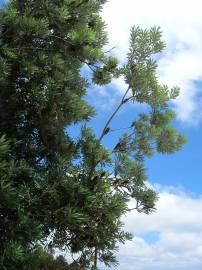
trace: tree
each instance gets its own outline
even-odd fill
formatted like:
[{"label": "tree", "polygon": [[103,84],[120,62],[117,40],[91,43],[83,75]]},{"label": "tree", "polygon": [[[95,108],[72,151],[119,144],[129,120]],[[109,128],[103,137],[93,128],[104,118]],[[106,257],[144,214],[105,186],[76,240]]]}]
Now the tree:
[{"label": "tree", "polygon": [[[157,64],[152,55],[161,52],[164,46],[159,27],[144,31],[137,27],[132,28],[130,47],[126,65],[120,66],[116,58],[107,55],[101,50],[107,41],[104,23],[98,13],[105,2],[100,0],[63,0],[59,1],[39,0],[12,0],[0,14],[0,128],[2,152],[1,159],[1,191],[2,195],[0,211],[1,221],[1,268],[6,269],[38,269],[37,263],[40,263],[39,242],[46,253],[56,248],[66,249],[72,254],[76,253],[78,257],[75,263],[81,268],[96,269],[98,260],[108,265],[116,264],[114,252],[117,248],[117,244],[131,238],[130,234],[124,232],[120,218],[128,210],[127,202],[133,197],[137,202],[136,211],[150,213],[155,209],[156,193],[145,185],[146,176],[144,166],[144,157],[153,155],[157,151],[163,153],[172,153],[179,149],[184,142],[184,137],[168,124],[176,116],[168,105],[169,100],[178,96],[179,89],[159,85],[156,75]],[[110,83],[112,78],[123,76],[128,86],[119,104],[103,128],[102,133],[98,139],[88,126],[88,122],[94,115],[94,110],[84,99],[88,86],[87,78],[81,76],[80,70],[85,64],[92,73],[92,83],[103,85]],[[122,135],[111,153],[102,143],[103,138],[109,135],[111,122],[121,107],[130,102],[148,103],[148,113],[141,114],[130,126],[130,132]],[[82,128],[79,140],[69,136],[68,127],[82,121],[86,123]]]}]

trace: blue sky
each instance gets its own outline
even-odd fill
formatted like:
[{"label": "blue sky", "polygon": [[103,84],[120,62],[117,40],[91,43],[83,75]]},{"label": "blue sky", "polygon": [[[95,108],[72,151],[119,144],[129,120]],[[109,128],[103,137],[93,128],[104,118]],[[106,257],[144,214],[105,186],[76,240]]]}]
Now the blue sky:
[{"label": "blue sky", "polygon": [[0,0],[0,4],[1,6],[5,4],[7,1],[8,0]]},{"label": "blue sky", "polygon": [[[160,193],[156,212],[148,216],[131,211],[123,220],[125,224],[125,229],[134,234],[134,240],[121,247],[118,256],[120,263],[119,270],[197,270],[202,269],[202,175],[201,167],[202,159],[202,71],[202,23],[201,16],[202,0],[183,1],[165,0],[109,0],[105,6],[102,15],[107,24],[107,29],[109,33],[109,48],[115,46],[114,54],[124,61],[127,52],[130,28],[135,24],[145,28],[155,25],[160,26],[163,32],[163,38],[167,44],[166,50],[159,58],[158,76],[160,81],[170,86],[177,85],[181,86],[181,94],[177,101],[172,104],[177,114],[177,119],[174,123],[178,129],[187,135],[188,141],[181,151],[173,155],[157,155],[146,162],[149,184]],[[94,128],[95,132],[99,134],[106,120],[120,99],[125,87],[124,82],[120,79],[105,87],[90,87],[86,99],[96,108],[97,116],[90,123]],[[135,116],[145,107],[130,105],[123,109],[113,122],[111,128],[128,127]],[[102,142],[111,149],[116,142],[120,132],[114,132]],[[73,129],[74,137],[77,129]],[[0,0],[0,4],[6,1]],[[131,206],[135,203],[131,201]]]},{"label": "blue sky", "polygon": [[[202,101],[202,23],[201,16],[202,4],[200,0],[185,1],[137,0],[127,0],[123,1],[109,0],[104,9],[103,14],[109,34],[109,48],[115,46],[114,54],[124,61],[127,51],[130,28],[134,25],[138,25],[144,28],[148,28],[154,25],[160,26],[163,32],[163,38],[167,44],[165,51],[159,57],[158,77],[160,82],[165,83],[170,86],[177,85],[181,88],[180,97],[172,104],[177,114],[177,118],[174,123],[179,130],[186,134],[188,141],[181,151],[173,155],[157,155],[146,162],[147,171],[149,177],[148,181],[159,194],[159,199],[156,212],[148,216],[134,212],[130,213],[123,218],[126,229],[134,234],[134,240],[121,247],[118,255],[120,262],[118,269],[135,270],[197,270],[202,269],[202,177],[201,169],[202,155],[202,114],[201,109]],[[119,79],[103,90],[99,88],[91,90],[88,95],[90,102],[96,106],[99,120],[94,125],[98,131],[104,120],[118,101],[125,88],[124,82]],[[141,108],[129,106],[127,109],[123,110],[113,123],[114,128],[126,126]],[[114,133],[110,139],[105,140],[106,146],[111,147],[116,138]],[[131,201],[131,207],[135,203]]]}]

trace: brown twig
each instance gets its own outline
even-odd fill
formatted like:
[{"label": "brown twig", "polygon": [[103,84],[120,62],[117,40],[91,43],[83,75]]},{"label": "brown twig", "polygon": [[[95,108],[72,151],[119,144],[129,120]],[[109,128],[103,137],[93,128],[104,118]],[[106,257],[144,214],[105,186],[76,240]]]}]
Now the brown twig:
[{"label": "brown twig", "polygon": [[130,90],[130,86],[128,86],[128,87],[121,100],[121,101],[115,110],[109,118],[106,123],[100,136],[98,140],[100,143],[101,141],[105,135],[105,131],[109,126],[109,125],[122,106],[124,104],[129,101],[129,100],[131,97],[125,101],[125,99],[127,95]]}]

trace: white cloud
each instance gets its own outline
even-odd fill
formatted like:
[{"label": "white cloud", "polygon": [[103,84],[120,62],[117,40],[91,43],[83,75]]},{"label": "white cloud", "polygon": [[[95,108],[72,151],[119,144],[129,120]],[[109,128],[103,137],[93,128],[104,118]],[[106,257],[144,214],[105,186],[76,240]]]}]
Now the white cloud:
[{"label": "white cloud", "polygon": [[[184,270],[191,269],[202,269],[202,198],[193,198],[177,188],[175,192],[173,187],[165,188],[165,186],[159,194],[159,200],[157,204],[157,211],[151,215],[147,215],[134,212],[130,212],[124,219],[126,229],[135,235],[134,240],[125,244],[120,246],[119,257],[120,263],[119,270],[157,270],[180,269]],[[159,236],[153,241],[148,241],[150,235],[155,234]],[[131,201],[131,207],[134,205]]]},{"label": "white cloud", "polygon": [[[201,101],[198,97],[200,90],[194,82],[202,80],[202,22],[201,18],[202,0],[185,1],[181,0],[176,1],[172,0],[168,1],[154,0],[151,1],[147,0],[127,0],[123,1],[109,0],[104,8],[103,16],[108,26],[107,29],[109,33],[110,46],[116,45],[115,53],[123,60],[127,52],[130,28],[134,25],[139,25],[147,28],[154,25],[161,26],[163,33],[163,37],[167,44],[167,48],[159,63],[159,76],[161,81],[170,85],[179,85],[181,88],[181,94],[175,104],[179,120],[190,124],[197,123],[202,119],[202,114],[198,113]],[[119,82],[118,88],[122,88]]]}]

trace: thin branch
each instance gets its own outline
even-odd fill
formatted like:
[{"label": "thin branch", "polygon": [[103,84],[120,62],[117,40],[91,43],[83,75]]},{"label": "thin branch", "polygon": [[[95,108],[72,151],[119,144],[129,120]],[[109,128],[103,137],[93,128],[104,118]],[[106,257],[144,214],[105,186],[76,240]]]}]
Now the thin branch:
[{"label": "thin branch", "polygon": [[[9,48],[9,50],[15,51],[23,49],[28,50],[39,50],[52,52],[56,52],[65,53],[65,51],[61,50],[57,51],[59,50],[49,48],[33,47],[18,47],[14,48]],[[49,36],[54,38],[60,40],[69,45],[76,45],[74,44],[68,40],[65,39],[59,36],[51,34],[50,36],[49,34]],[[77,56],[78,60],[87,65],[91,70],[92,71],[94,72],[95,71],[91,64],[86,61],[82,59]]]},{"label": "thin branch", "polygon": [[125,99],[130,89],[130,86],[128,86],[128,87],[121,100],[121,101],[115,110],[109,118],[106,123],[100,136],[98,140],[100,143],[101,141],[105,135],[105,132],[111,122],[115,116],[122,106],[122,105],[126,103],[130,98],[125,101]]},{"label": "thin branch", "polygon": [[49,36],[60,40],[68,44],[69,46],[69,44],[72,45],[76,45],[71,42],[59,36],[51,34],[50,36],[49,34]]},{"label": "thin branch", "polygon": [[[109,118],[106,123],[98,140],[99,144],[101,142],[103,138],[106,134],[106,131],[109,126],[109,125],[122,106],[126,103],[131,99],[135,97],[133,96],[128,97],[130,98],[126,98],[127,95],[130,90],[130,85],[129,85],[122,98],[119,104],[115,110]],[[93,163],[89,173],[89,179],[91,179],[93,172],[97,164],[95,165],[93,161]]]},{"label": "thin branch", "polygon": [[[32,47],[17,47],[15,48],[8,48],[8,50],[13,51],[19,51],[23,49],[26,50],[32,50],[41,51],[56,52],[65,53],[64,51],[60,50],[59,51],[55,49],[48,48]],[[80,61],[88,66],[91,70],[93,72],[95,71],[92,66],[93,65],[91,65],[87,62],[85,60],[81,60],[83,59],[77,57],[79,61]]]},{"label": "thin branch", "polygon": [[125,187],[119,186],[117,187],[120,188],[122,190],[123,194],[125,194],[131,197],[131,194],[122,188],[126,188]]},{"label": "thin branch", "polygon": [[138,207],[136,207],[128,209],[128,211],[138,210]]},{"label": "thin branch", "polygon": [[[68,44],[69,46],[69,44],[72,45],[76,45],[74,43],[70,42],[70,41],[63,38],[59,36],[55,35],[54,36],[53,34],[49,36],[60,40],[63,41],[63,42]],[[92,71],[94,72],[95,71],[90,63],[89,63],[82,59],[77,56],[78,59],[89,67],[91,70]]]},{"label": "thin branch", "polygon": [[95,72],[95,70],[93,69],[92,65],[85,61],[84,61],[79,58],[78,57],[79,60],[88,66],[91,70],[91,71]]},{"label": "thin branch", "polygon": [[119,128],[115,129],[112,129],[108,132],[116,132],[117,131],[131,129],[133,127],[130,126],[128,127]]},{"label": "thin branch", "polygon": [[129,139],[137,132],[133,131],[132,133],[127,135],[127,139]]},{"label": "thin branch", "polygon": [[11,26],[7,28],[4,32],[1,33],[0,38],[1,38],[5,35],[11,30],[13,30],[11,29],[15,26],[14,25],[13,23]]},{"label": "thin branch", "polygon": [[[111,122],[122,106],[124,104],[128,102],[132,97],[130,97],[126,99],[126,97],[128,93],[130,90],[130,85],[129,85],[121,100],[119,104],[115,110],[109,118],[106,123],[99,138],[98,139],[99,144],[103,138],[106,134],[106,131],[108,127]],[[91,168],[89,172],[89,180],[90,180],[93,174],[93,172],[97,164],[95,165],[93,161],[92,164]]]},{"label": "thin branch", "polygon": [[68,267],[69,268],[68,266],[63,266],[58,268],[55,270],[60,270],[64,269]]},{"label": "thin branch", "polygon": [[139,208],[139,207],[143,204],[139,203],[139,201],[136,201],[136,207],[134,207],[127,210],[129,211],[138,210]]},{"label": "thin branch", "polygon": [[[58,50],[49,48],[45,48],[35,47],[18,47],[14,48],[6,48],[9,50],[14,51],[18,51],[16,50],[20,51],[21,49],[30,50],[40,50],[52,52],[56,52],[57,51],[58,53]],[[60,50],[59,52],[62,53],[64,52]]]},{"label": "thin branch", "polygon": [[94,269],[97,269],[97,260],[98,252],[97,247],[95,247],[94,256]]},{"label": "thin branch", "polygon": [[114,46],[108,50],[106,51],[103,52],[105,53],[109,53],[116,48],[116,45]]}]

